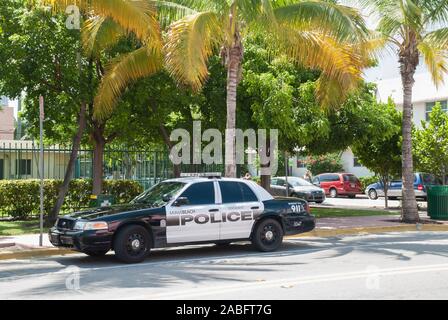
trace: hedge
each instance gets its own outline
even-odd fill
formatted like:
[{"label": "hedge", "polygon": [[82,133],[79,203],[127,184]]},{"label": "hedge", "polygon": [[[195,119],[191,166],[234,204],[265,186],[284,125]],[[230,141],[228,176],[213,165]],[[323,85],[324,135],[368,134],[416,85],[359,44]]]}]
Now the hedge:
[{"label": "hedge", "polygon": [[380,179],[376,176],[369,176],[367,177],[363,177],[359,178],[360,182],[361,182],[362,190],[365,191],[366,187],[370,185],[371,184],[378,182]]},{"label": "hedge", "polygon": [[[0,182],[0,214],[4,216],[9,216],[14,218],[23,219],[33,216],[38,215],[40,211],[40,180],[4,180]],[[77,179],[71,181],[62,211],[65,212],[88,207],[92,188],[92,180],[84,179]],[[103,193],[113,195],[118,203],[127,203],[143,191],[142,187],[138,182],[130,180],[105,180],[103,184]],[[44,210],[47,215],[50,212],[57,198],[59,187],[63,181],[59,180],[44,180]]]}]

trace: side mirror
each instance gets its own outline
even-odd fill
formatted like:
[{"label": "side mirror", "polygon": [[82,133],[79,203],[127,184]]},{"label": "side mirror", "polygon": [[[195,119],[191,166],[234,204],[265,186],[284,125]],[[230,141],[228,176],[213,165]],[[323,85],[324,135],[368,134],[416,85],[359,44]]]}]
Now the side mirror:
[{"label": "side mirror", "polygon": [[173,204],[173,206],[177,206],[188,205],[189,203],[189,201],[187,197],[180,197],[176,199],[176,200]]},{"label": "side mirror", "polygon": [[169,202],[172,198],[172,196],[168,194],[164,194],[162,197],[162,200],[165,202]]}]

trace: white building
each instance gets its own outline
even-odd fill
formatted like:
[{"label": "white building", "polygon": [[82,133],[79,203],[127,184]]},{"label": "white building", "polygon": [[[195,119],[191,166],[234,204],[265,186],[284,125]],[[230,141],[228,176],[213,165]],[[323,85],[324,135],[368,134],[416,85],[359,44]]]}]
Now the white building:
[{"label": "white building", "polygon": [[[424,72],[415,74],[415,84],[413,90],[413,121],[416,126],[421,127],[421,121],[429,121],[429,115],[436,102],[440,102],[444,110],[448,112],[448,83],[443,84],[438,87],[435,86],[428,72]],[[390,96],[400,110],[402,110],[403,98],[403,94],[401,78],[392,78],[384,80],[376,81],[377,85],[377,96],[379,101],[387,102]],[[352,173],[359,177],[370,176],[374,174],[367,169],[360,165],[357,160],[352,151],[349,149],[342,153],[341,160],[345,171]],[[295,165],[292,168],[292,174],[295,176],[303,176],[306,170],[301,162],[294,158]]]}]

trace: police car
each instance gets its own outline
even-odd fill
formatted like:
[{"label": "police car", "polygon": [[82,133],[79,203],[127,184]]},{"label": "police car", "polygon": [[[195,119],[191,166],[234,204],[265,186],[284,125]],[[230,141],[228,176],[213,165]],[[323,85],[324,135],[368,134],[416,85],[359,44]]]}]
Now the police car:
[{"label": "police car", "polygon": [[127,263],[135,263],[143,261],[148,255],[151,248],[158,248],[191,244],[212,243],[224,245],[237,241],[251,241],[256,249],[263,251],[273,251],[279,248],[284,236],[311,231],[315,226],[315,218],[311,215],[307,201],[295,198],[274,198],[262,187],[251,181],[228,178],[220,178],[217,174],[207,176],[190,176],[167,180],[157,184],[137,197],[128,204],[93,209],[75,213],[59,218],[54,227],[49,230],[50,241],[54,246],[71,248],[91,256],[102,256],[112,249],[118,259]]}]

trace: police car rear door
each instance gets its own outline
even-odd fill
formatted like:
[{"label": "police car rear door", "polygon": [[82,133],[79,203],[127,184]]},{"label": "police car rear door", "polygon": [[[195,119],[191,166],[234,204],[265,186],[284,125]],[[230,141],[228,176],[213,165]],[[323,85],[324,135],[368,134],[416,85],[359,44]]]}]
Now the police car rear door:
[{"label": "police car rear door", "polygon": [[263,204],[257,197],[253,190],[244,182],[232,181],[226,181],[218,181],[220,191],[221,209],[221,217],[220,240],[233,239],[244,239],[249,238],[252,228],[255,219],[263,212],[264,208]]},{"label": "police car rear door", "polygon": [[216,202],[217,197],[215,188],[215,184],[213,180],[205,182],[197,182],[190,185],[183,191],[177,199],[186,198],[188,202],[176,206],[176,201],[166,207],[167,223],[166,231],[168,244],[173,243],[180,243],[219,240],[219,234],[220,223],[219,214],[220,207]]}]

